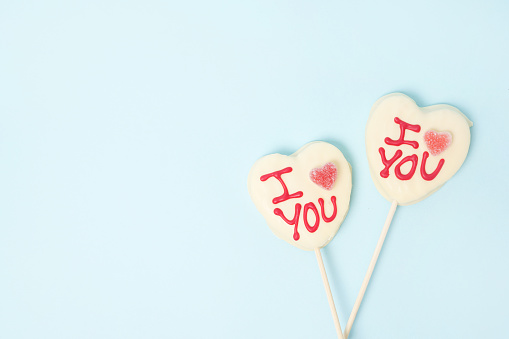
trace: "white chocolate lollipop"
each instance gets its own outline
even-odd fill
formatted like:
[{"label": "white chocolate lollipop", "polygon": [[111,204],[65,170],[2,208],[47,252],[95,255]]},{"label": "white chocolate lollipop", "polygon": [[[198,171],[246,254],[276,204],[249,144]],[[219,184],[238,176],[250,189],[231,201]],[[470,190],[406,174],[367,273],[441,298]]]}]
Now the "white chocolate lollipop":
[{"label": "white chocolate lollipop", "polygon": [[396,201],[400,205],[409,205],[422,200],[437,190],[456,173],[463,163],[469,150],[471,122],[455,107],[447,105],[437,105],[421,108],[409,97],[400,93],[394,93],[382,97],[373,105],[366,128],[366,149],[372,178],[379,192],[389,201]]},{"label": "white chocolate lollipop", "polygon": [[420,108],[412,99],[402,93],[393,93],[380,98],[373,106],[366,127],[366,150],[372,178],[379,192],[392,204],[359,293],[345,329],[344,337],[348,338],[350,332],[378,258],[394,214],[398,205],[409,205],[421,201],[436,191],[460,169],[469,151],[471,121],[455,107],[447,105],[437,105]]},{"label": "white chocolate lollipop", "polygon": [[264,216],[270,228],[278,237],[299,248],[306,250],[312,250],[323,247],[329,243],[337,232],[348,211],[352,184],[351,167],[340,151],[332,145],[325,142],[312,142],[304,146],[295,153],[289,156],[278,154],[272,154],[261,158],[253,166],[248,177],[248,189],[252,199],[260,213]]},{"label": "white chocolate lollipop", "polygon": [[320,249],[329,243],[337,232],[348,211],[352,186],[351,167],[340,151],[332,145],[325,142],[310,142],[290,156],[278,154],[272,154],[261,158],[254,164],[248,176],[248,189],[252,199],[260,213],[264,216],[270,228],[278,237],[299,248],[306,250],[314,250],[317,259],[337,333],[339,339],[344,339],[325,270]]}]

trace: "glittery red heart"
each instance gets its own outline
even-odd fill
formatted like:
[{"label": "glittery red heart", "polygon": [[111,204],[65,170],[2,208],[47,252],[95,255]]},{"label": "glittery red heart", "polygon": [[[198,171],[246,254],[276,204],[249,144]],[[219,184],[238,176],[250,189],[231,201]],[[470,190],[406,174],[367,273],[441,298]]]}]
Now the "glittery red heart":
[{"label": "glittery red heart", "polygon": [[338,172],[336,167],[333,163],[329,162],[319,168],[315,168],[310,171],[310,178],[312,182],[323,188],[327,190],[331,190],[334,184],[337,177],[337,172]]},{"label": "glittery red heart", "polygon": [[432,155],[436,156],[444,151],[449,147],[452,142],[452,137],[450,133],[446,132],[437,132],[432,130],[428,130],[424,136],[424,140],[428,149]]}]

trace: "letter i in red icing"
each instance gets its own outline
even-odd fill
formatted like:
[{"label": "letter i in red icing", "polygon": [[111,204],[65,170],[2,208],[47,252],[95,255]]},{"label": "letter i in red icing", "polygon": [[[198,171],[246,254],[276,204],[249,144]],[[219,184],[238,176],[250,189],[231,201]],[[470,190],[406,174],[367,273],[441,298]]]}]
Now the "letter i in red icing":
[{"label": "letter i in red icing", "polygon": [[299,198],[303,196],[303,192],[299,191],[295,193],[291,194],[290,195],[286,185],[282,178],[282,174],[289,173],[293,171],[292,167],[285,167],[287,168],[270,173],[264,175],[260,177],[260,180],[264,182],[265,181],[272,177],[276,178],[281,184],[283,188],[284,191],[282,195],[277,197],[273,199],[273,203],[276,204],[280,203],[293,198]]},{"label": "letter i in red icing", "polygon": [[420,125],[413,125],[406,122],[402,120],[397,117],[394,118],[395,123],[399,124],[400,126],[400,135],[399,139],[395,140],[389,138],[385,138],[385,143],[388,145],[395,146],[399,146],[405,144],[409,145],[416,149],[420,146],[419,145],[417,141],[413,141],[405,140],[405,131],[408,130],[415,132],[420,132],[421,128]]}]

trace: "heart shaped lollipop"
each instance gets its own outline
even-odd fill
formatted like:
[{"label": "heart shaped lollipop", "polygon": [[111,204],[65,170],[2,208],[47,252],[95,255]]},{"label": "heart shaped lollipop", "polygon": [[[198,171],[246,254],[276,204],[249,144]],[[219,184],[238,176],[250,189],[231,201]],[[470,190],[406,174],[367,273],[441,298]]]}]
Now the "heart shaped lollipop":
[{"label": "heart shaped lollipop", "polygon": [[437,105],[421,108],[409,97],[400,93],[393,93],[380,98],[373,106],[366,127],[366,150],[372,178],[379,192],[392,204],[367,272],[345,329],[345,338],[348,338],[365,292],[368,285],[394,214],[398,205],[408,205],[418,202],[436,191],[457,172],[465,160],[470,144],[470,128],[473,124],[457,108],[447,105]]},{"label": "heart shaped lollipop", "polygon": [[374,104],[366,128],[366,149],[372,178],[377,188],[382,195],[391,202],[395,200],[400,205],[407,205],[415,203],[425,198],[437,190],[458,171],[465,159],[470,145],[470,128],[472,124],[457,108],[447,105],[437,105],[421,108],[409,97],[400,93],[393,93],[383,97]]},{"label": "heart shaped lollipop", "polygon": [[324,142],[312,142],[303,147],[295,153],[289,156],[274,154],[263,157],[254,164],[248,176],[248,189],[253,201],[260,212],[265,218],[272,231],[279,237],[292,245],[305,250],[312,250],[323,247],[335,236],[348,210],[351,190],[352,186],[350,165],[339,150],[332,145]]},{"label": "heart shaped lollipop", "polygon": [[260,213],[264,216],[270,228],[278,237],[299,248],[306,250],[314,250],[318,263],[338,337],[344,339],[330,288],[321,254],[319,250],[330,242],[337,232],[348,211],[352,186],[351,167],[340,151],[332,145],[324,142],[310,142],[290,156],[278,154],[272,154],[261,158],[254,164],[248,176],[248,189],[252,199]]}]

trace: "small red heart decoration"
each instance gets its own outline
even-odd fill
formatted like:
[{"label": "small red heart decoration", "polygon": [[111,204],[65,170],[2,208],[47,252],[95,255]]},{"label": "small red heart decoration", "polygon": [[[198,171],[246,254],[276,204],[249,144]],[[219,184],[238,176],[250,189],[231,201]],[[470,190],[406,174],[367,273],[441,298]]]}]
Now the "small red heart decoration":
[{"label": "small red heart decoration", "polygon": [[337,169],[335,165],[331,162],[329,162],[319,168],[315,168],[311,170],[310,174],[310,178],[312,182],[323,188],[327,190],[331,190],[336,180],[337,176]]},{"label": "small red heart decoration", "polygon": [[450,133],[446,132],[437,132],[433,130],[428,130],[424,136],[424,140],[428,149],[433,156],[440,154],[448,148],[452,142],[452,137]]}]

